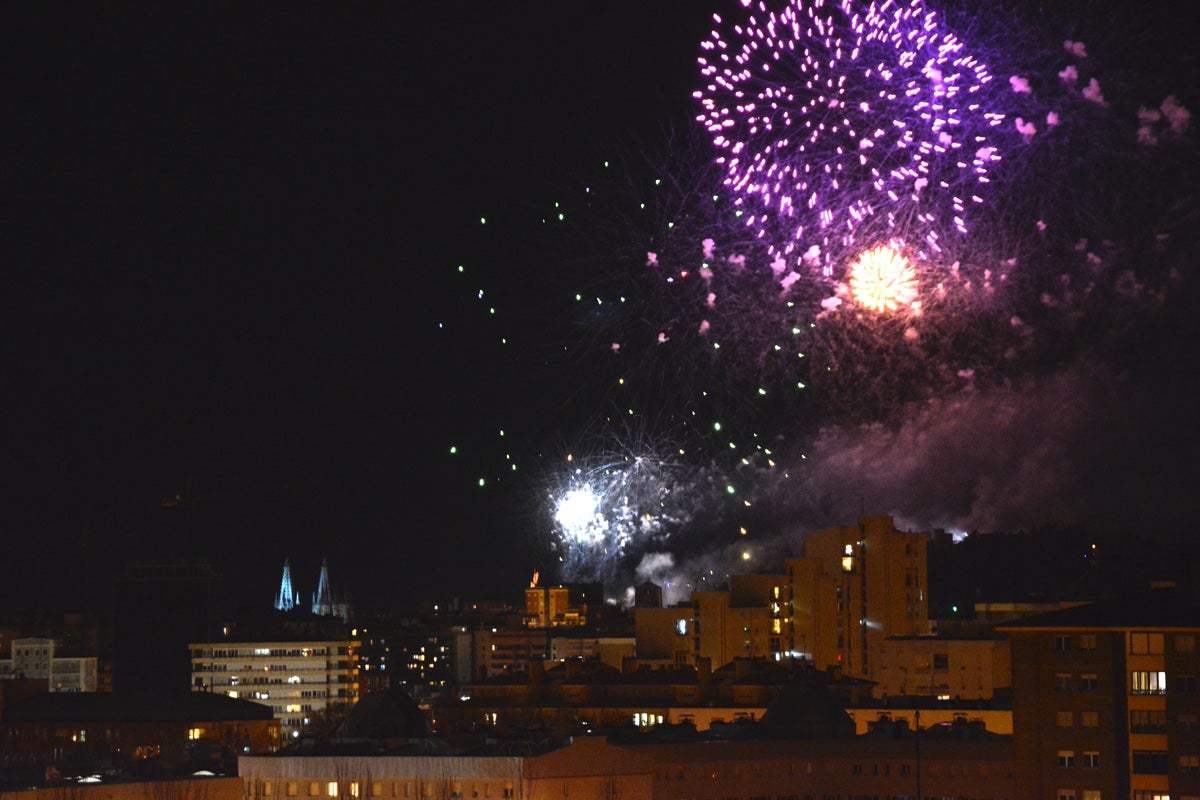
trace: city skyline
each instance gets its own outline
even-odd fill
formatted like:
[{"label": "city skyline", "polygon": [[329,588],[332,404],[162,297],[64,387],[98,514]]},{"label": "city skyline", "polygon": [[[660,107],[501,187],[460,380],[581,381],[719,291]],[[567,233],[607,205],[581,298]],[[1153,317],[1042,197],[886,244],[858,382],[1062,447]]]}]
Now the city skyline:
[{"label": "city skyline", "polygon": [[[951,314],[929,302],[921,324],[840,326],[805,344],[801,369],[756,362],[789,312],[764,261],[760,285],[714,275],[710,302],[645,280],[654,259],[666,273],[680,249],[653,225],[678,212],[682,229],[732,237],[741,228],[695,226],[700,212],[669,194],[648,226],[621,215],[655,193],[641,155],[667,154],[667,171],[704,187],[711,143],[694,120],[703,77],[696,63],[718,13],[735,20],[740,4],[668,2],[649,10],[630,2],[591,7],[587,24],[547,3],[470,12],[298,10],[285,16],[157,9],[138,15],[22,9],[12,25],[20,71],[9,155],[19,204],[9,239],[14,405],[6,518],[8,559],[22,577],[3,596],[15,606],[81,606],[110,589],[130,562],[209,561],[238,605],[267,604],[286,557],[306,576],[326,557],[337,586],[364,606],[443,593],[500,596],[536,570],[573,579],[674,575],[748,555],[747,569],[770,563],[809,531],[888,513],[909,529],[1077,527],[1189,536],[1188,465],[1197,453],[1191,405],[1196,378],[1196,293],[1186,268],[1196,196],[1181,172],[1166,192],[1179,201],[1152,232],[1169,229],[1162,256],[1130,257],[1128,240],[1084,245],[1069,266],[1004,248],[989,268],[1043,301],[1003,313],[966,302]],[[1075,96],[1081,123],[1138,137],[1137,106],[1173,96],[1194,109],[1194,67],[1163,12],[1139,20],[1164,48],[1161,68],[1112,38],[1092,39],[1079,67],[1099,75],[1109,106]],[[1057,95],[1036,82],[1035,66],[1053,77],[1064,56],[1003,49],[984,19],[962,45],[997,67],[1028,63],[1034,93],[998,71],[1010,148],[990,170],[1003,185],[1005,163],[1053,167],[1076,152],[1022,140],[1014,112]],[[1066,184],[986,200],[991,217],[1018,217],[1037,203],[1075,203],[1080,216],[1094,213],[1081,188]],[[1066,9],[1020,42],[1081,40],[1100,29]],[[1172,143],[1160,121],[1158,150],[1135,151],[1151,165],[1194,151],[1194,131]],[[801,279],[796,302],[837,298],[833,285]],[[695,234],[690,259],[739,258]],[[584,525],[569,529],[554,503],[584,500]],[[1057,277],[1097,275],[1095,295]],[[834,379],[808,369],[816,362],[845,368]],[[1072,147],[1126,149],[1080,136]]]}]

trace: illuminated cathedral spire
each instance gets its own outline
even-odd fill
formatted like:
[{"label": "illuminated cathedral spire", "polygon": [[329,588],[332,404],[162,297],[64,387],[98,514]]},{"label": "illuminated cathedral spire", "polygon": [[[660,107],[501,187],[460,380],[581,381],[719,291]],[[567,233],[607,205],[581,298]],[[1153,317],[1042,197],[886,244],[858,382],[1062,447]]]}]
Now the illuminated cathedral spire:
[{"label": "illuminated cathedral spire", "polygon": [[[283,611],[291,611],[295,606],[299,604],[299,594],[293,590],[291,576],[290,565],[290,561],[285,559],[282,576],[280,589],[275,601],[275,609]],[[324,570],[322,574],[324,577]]]},{"label": "illuminated cathedral spire", "polygon": [[317,591],[313,594],[312,613],[316,615],[325,616],[333,613],[333,604],[328,580],[327,561],[323,559],[320,571],[318,587]]}]

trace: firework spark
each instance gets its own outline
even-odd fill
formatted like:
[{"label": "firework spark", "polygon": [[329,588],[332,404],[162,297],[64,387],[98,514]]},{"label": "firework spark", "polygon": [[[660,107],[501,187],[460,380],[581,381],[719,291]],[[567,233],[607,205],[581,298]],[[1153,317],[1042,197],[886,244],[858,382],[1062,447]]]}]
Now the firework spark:
[{"label": "firework spark", "polygon": [[851,267],[848,283],[856,302],[869,309],[878,312],[892,312],[904,306],[912,306],[918,295],[918,285],[916,271],[905,256],[892,246],[880,246],[863,252]]},{"label": "firework spark", "polygon": [[723,507],[736,500],[731,486],[715,470],[690,464],[678,447],[671,455],[664,455],[666,445],[612,441],[588,454],[567,456],[565,468],[552,478],[546,495],[562,579],[574,581],[599,581],[618,595],[631,582],[635,565],[648,552],[665,545],[675,535],[702,517],[706,526],[724,517]]},{"label": "firework spark", "polygon": [[992,80],[986,68],[917,1],[866,5],[847,0],[826,4],[790,0],[781,11],[770,11],[758,1],[744,23],[733,25],[727,38],[720,15],[698,61],[706,86],[693,94],[704,110],[697,118],[709,131],[726,172],[725,187],[733,193],[745,222],[788,267],[801,264],[800,255],[819,247],[823,275],[830,276],[843,251],[900,233],[932,253],[940,252],[939,236],[946,229],[966,234],[968,206],[977,203],[997,152],[988,142],[989,129],[1002,123],[1004,116],[984,109],[983,87]]}]

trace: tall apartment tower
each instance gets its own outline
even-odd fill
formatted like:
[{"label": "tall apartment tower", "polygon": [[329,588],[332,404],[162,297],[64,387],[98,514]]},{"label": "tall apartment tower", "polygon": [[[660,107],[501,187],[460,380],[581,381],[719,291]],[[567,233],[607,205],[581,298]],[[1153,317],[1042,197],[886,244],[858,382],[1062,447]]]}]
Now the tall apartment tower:
[{"label": "tall apartment tower", "polygon": [[1142,800],[1200,797],[1200,691],[1196,690],[1200,667],[1200,603],[1169,588],[1017,620],[999,628],[1011,637],[1014,706],[1013,711],[1014,750],[1017,796],[1031,800],[1107,800],[1111,798]]},{"label": "tall apartment tower", "polygon": [[891,517],[860,517],[856,526],[834,526],[806,536],[804,557],[786,560],[790,614],[784,620],[793,653],[809,659],[818,667],[838,667],[848,674],[869,678],[877,671],[876,659],[881,643],[888,637],[927,634],[929,630],[926,548],[929,534],[898,531]]}]

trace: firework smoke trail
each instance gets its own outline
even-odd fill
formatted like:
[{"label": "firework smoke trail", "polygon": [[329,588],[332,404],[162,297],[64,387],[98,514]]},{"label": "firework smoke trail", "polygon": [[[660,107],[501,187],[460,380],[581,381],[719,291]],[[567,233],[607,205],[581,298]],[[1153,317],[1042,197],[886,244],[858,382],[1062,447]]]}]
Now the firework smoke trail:
[{"label": "firework smoke trail", "polygon": [[989,142],[990,129],[1003,123],[1003,116],[985,108],[984,88],[993,80],[985,68],[919,2],[862,5],[848,0],[822,5],[791,0],[781,11],[769,11],[763,2],[754,3],[743,23],[733,23],[727,36],[720,15],[698,62],[707,85],[694,94],[704,109],[698,120],[708,128],[726,171],[725,186],[735,195],[745,222],[789,268],[801,265],[800,254],[814,252],[825,277],[844,267],[845,254],[899,235],[920,243],[920,255],[939,253],[944,228],[966,234],[968,205],[980,204],[991,164],[1000,158]]}]

